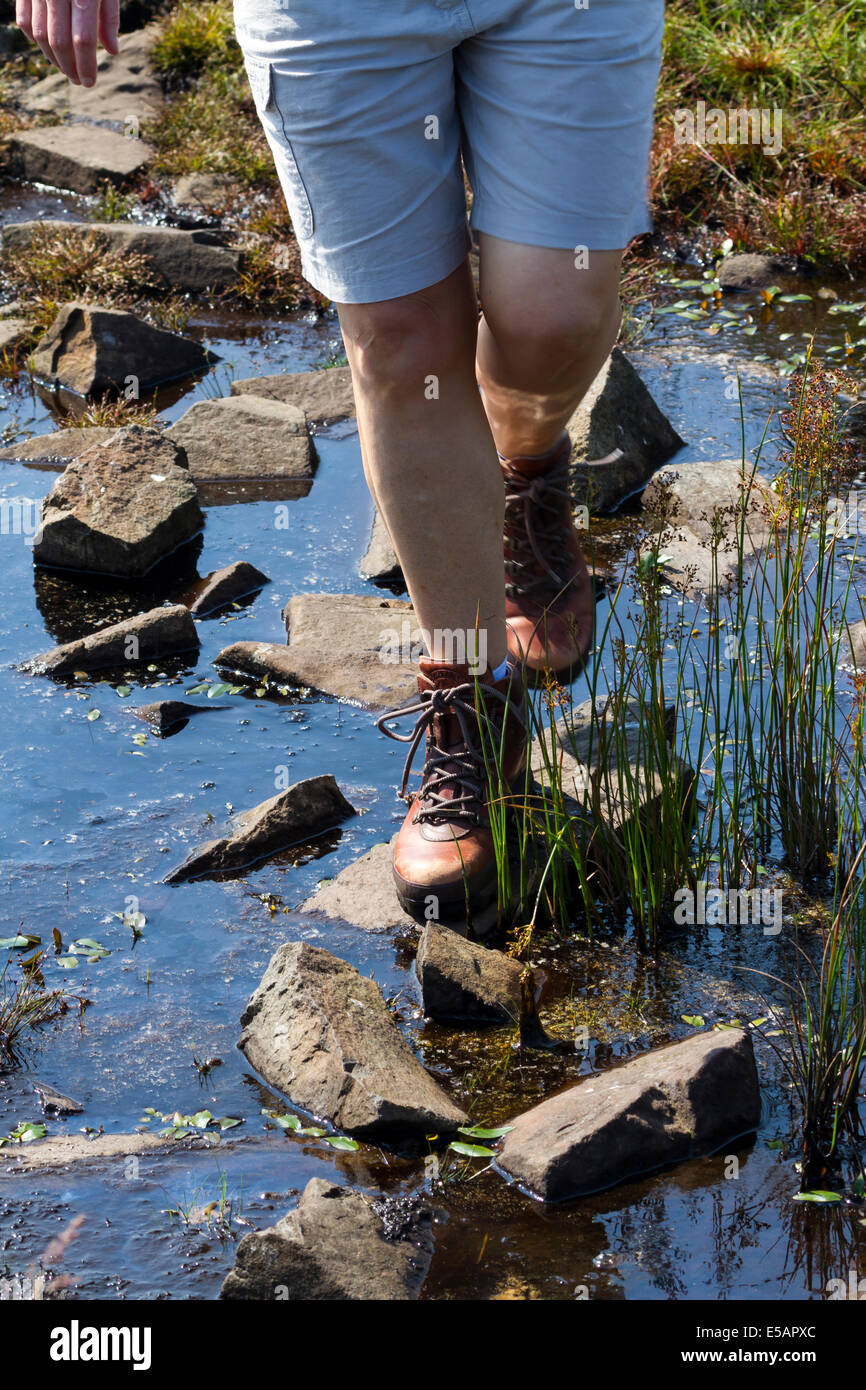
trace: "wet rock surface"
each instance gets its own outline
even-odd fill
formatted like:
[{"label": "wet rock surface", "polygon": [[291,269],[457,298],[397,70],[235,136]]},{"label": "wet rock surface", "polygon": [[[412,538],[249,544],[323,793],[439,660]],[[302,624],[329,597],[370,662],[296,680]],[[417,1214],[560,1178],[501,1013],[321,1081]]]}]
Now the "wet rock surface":
[{"label": "wet rock surface", "polygon": [[396,1233],[378,1199],[315,1177],[307,1185],[295,1210],[268,1229],[245,1235],[238,1245],[235,1265],[222,1286],[220,1297],[225,1300],[258,1300],[285,1299],[357,1301],[406,1301],[418,1298],[432,1258],[432,1214],[420,1205]]},{"label": "wet rock surface", "polygon": [[192,474],[199,480],[225,480],[308,479],[312,477],[314,456],[304,414],[296,407],[269,400],[237,396],[196,402],[166,433],[185,449]]},{"label": "wet rock surface", "polygon": [[299,941],[279,947],[242,1017],[241,1050],[266,1081],[306,1111],[357,1137],[395,1140],[451,1132],[467,1122],[464,1113],[424,1069],[400,1031],[375,983],[326,951]]},{"label": "wet rock surface", "polygon": [[177,292],[201,293],[210,289],[217,291],[230,288],[236,284],[240,267],[240,253],[224,244],[218,236],[210,232],[122,222],[108,223],[66,222],[47,219],[12,224],[3,229],[3,248],[6,253],[25,255],[36,235],[40,238],[52,233],[62,233],[64,239],[79,238],[84,242],[96,237],[106,251],[140,255],[146,258],[162,289]]},{"label": "wet rock surface", "polygon": [[657,405],[637,372],[619,348],[615,347],[567,425],[572,444],[569,469],[569,485],[574,503],[588,506],[591,512],[603,512],[615,509],[625,498],[642,488],[655,470],[669,459],[684,443]]},{"label": "wet rock surface", "polygon": [[13,316],[0,320],[0,354],[13,354],[18,347],[28,335],[30,326],[27,319]]},{"label": "wet rock surface", "polygon": [[165,878],[166,883],[180,883],[193,879],[242,869],[284,849],[312,838],[334,827],[356,812],[343,795],[332,775],[325,774],[298,782],[257,806],[234,817],[230,835],[210,841],[195,851]]},{"label": "wet rock surface", "polygon": [[294,406],[304,411],[308,423],[322,424],[355,417],[355,406],[349,367],[335,368],[242,379],[232,382],[231,396],[250,396],[259,397]]},{"label": "wet rock surface", "polygon": [[369,543],[359,566],[361,576],[381,585],[401,584],[404,588],[401,566],[383,518],[376,507]]},{"label": "wet rock surface", "polygon": [[21,669],[28,674],[55,676],[69,675],[78,670],[90,671],[106,668],[161,662],[174,655],[198,649],[199,639],[193,618],[184,605],[174,605],[152,609],[134,617],[98,630],[87,637],[66,643],[24,663]]},{"label": "wet rock surface", "polygon": [[[767,482],[757,475],[749,482],[751,471],[735,459],[708,463],[686,463],[662,469],[652,478],[643,495],[643,507],[650,520],[655,522],[664,572],[672,586],[688,594],[708,593],[729,586],[738,576],[737,539],[741,515],[743,519],[743,555],[746,559],[760,553],[772,534],[770,520],[780,501]],[[712,540],[715,532],[721,536],[714,563]]]},{"label": "wet rock surface", "polygon": [[145,724],[156,736],[163,737],[176,730],[181,725],[185,725],[191,717],[200,714],[226,708],[210,701],[207,705],[197,705],[182,701],[169,699],[157,701],[143,706],[127,708],[126,714]]},{"label": "wet rock surface", "polygon": [[128,137],[105,128],[82,122],[77,124],[40,127],[14,132],[9,142],[11,172],[20,178],[81,194],[95,194],[105,182],[121,187],[141,173],[154,156],[154,149],[143,140]]},{"label": "wet rock surface", "polygon": [[790,270],[787,263],[780,258],[771,255],[758,253],[737,253],[723,258],[718,266],[717,277],[723,290],[729,292],[746,291],[767,288],[778,282],[780,277],[790,276]]},{"label": "wet rock surface", "polygon": [[609,1188],[636,1175],[712,1150],[755,1129],[760,1119],[761,1103],[751,1038],[743,1029],[731,1028],[699,1034],[679,1043],[647,1053],[542,1102],[513,1121],[498,1156],[498,1167],[535,1195],[550,1203]]},{"label": "wet rock surface", "polygon": [[197,616],[204,616],[217,612],[234,601],[259,591],[271,581],[264,573],[246,561],[241,561],[209,574],[204,586],[190,606],[190,611]]},{"label": "wet rock surface", "polygon": [[217,666],[261,679],[266,675],[279,682],[313,689],[376,709],[386,709],[407,699],[417,688],[416,654],[412,655],[412,645],[421,641],[412,605],[402,600],[340,594],[305,594],[292,597],[285,610],[288,640],[286,647],[269,643],[238,642],[222,650],[214,661]]},{"label": "wet rock surface", "polygon": [[37,378],[81,396],[122,393],[132,376],[139,392],[166,382],[183,379],[203,370],[215,360],[215,355],[193,340],[155,327],[127,311],[70,302],[63,306],[33,352],[33,372]]},{"label": "wet rock surface", "polygon": [[197,534],[205,523],[194,482],[187,467],[185,454],[157,428],[133,425],[113,432],[105,442],[95,444],[67,466],[44,500],[39,531],[33,546],[34,559],[38,564],[140,579],[161,560]]},{"label": "wet rock surface", "polygon": [[498,1022],[516,1022],[520,1016],[521,988],[524,967],[501,952],[469,941],[448,928],[429,922],[422,931],[416,959],[416,971],[421,985],[423,1006],[426,1015],[436,1019],[459,1019]]}]

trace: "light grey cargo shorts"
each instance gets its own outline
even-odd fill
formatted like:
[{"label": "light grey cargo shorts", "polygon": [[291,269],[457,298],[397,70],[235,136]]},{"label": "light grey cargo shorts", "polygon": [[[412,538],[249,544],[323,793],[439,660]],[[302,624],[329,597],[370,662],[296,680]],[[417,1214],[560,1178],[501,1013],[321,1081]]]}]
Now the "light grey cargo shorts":
[{"label": "light grey cargo shorts", "polygon": [[470,226],[500,239],[543,247],[617,250],[648,228],[647,169],[665,0],[235,0],[235,23],[257,109],[270,144],[301,252],[304,275],[323,295],[337,302],[362,303],[395,298],[433,285],[457,268],[469,246],[463,164],[472,190]]}]

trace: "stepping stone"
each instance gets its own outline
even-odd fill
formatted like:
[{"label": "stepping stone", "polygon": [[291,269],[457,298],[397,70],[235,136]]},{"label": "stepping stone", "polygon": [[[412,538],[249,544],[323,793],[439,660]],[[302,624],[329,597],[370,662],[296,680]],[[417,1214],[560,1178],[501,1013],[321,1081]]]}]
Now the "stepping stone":
[{"label": "stepping stone", "polygon": [[221,1300],[404,1301],[417,1300],[431,1261],[433,1250],[431,1213],[420,1206],[395,1240],[383,1215],[388,1209],[388,1199],[371,1200],[369,1195],[338,1186],[320,1177],[309,1180],[296,1208],[272,1227],[244,1235],[238,1245],[235,1264],[225,1279],[220,1294]]},{"label": "stepping stone", "polygon": [[[643,507],[649,518],[655,518],[661,556],[666,557],[662,568],[671,585],[689,596],[711,593],[716,587],[725,589],[738,578],[737,540],[740,518],[744,514],[743,559],[758,555],[772,535],[769,517],[778,510],[781,500],[765,480],[755,474],[746,502],[742,464],[738,459],[714,462],[686,463],[663,469],[653,476],[643,495]],[[716,524],[721,524],[726,540],[718,546],[714,575],[712,541]]]},{"label": "stepping stone", "polygon": [[114,1164],[133,1155],[165,1153],[173,1150],[211,1147],[206,1137],[191,1136],[172,1140],[148,1133],[135,1134],[105,1134],[90,1138],[80,1134],[51,1135],[25,1145],[10,1145],[0,1149],[0,1170],[7,1176],[14,1176],[22,1172],[36,1172],[61,1168],[82,1163]]},{"label": "stepping stone", "polygon": [[73,303],[62,306],[47,332],[37,345],[33,355],[33,371],[35,376],[53,386],[62,387],[80,396],[99,396],[110,392],[122,395],[132,377],[139,394],[166,382],[180,380],[200,372],[219,359],[198,342],[155,327],[127,311]]},{"label": "stepping stone", "polygon": [[296,406],[304,411],[308,422],[322,424],[355,417],[355,407],[350,370],[347,366],[299,373],[283,374],[237,380],[231,384],[231,396],[257,396]]},{"label": "stepping stone", "polygon": [[104,444],[117,432],[115,427],[88,426],[79,428],[73,427],[58,430],[45,434],[33,436],[0,450],[0,459],[50,465],[61,468],[83,454],[95,444]]},{"label": "stepping stone", "polygon": [[236,286],[240,270],[240,252],[224,245],[215,234],[204,231],[118,222],[112,223],[65,222],[46,219],[13,224],[3,229],[3,249],[6,254],[24,255],[36,239],[40,246],[51,243],[53,236],[66,243],[78,237],[84,243],[96,238],[106,251],[145,256],[154,273],[162,282],[162,287],[177,292],[202,293],[211,289],[218,291]]},{"label": "stepping stone", "polygon": [[421,640],[412,605],[405,601],[371,596],[305,594],[292,597],[285,611],[288,633],[288,645],[240,642],[223,649],[215,659],[214,665],[260,679],[267,675],[276,682],[313,689],[375,709],[387,709],[406,700],[417,691],[417,658]]},{"label": "stepping stone", "polygon": [[428,923],[423,929],[416,959],[416,971],[421,987],[424,1013],[433,1019],[460,1019],[501,1023],[518,1022],[521,1010],[521,985],[525,967],[502,952],[472,943],[448,928],[435,923]]},{"label": "stepping stone", "polygon": [[166,737],[173,731],[179,731],[178,726],[184,726],[193,715],[225,709],[229,706],[221,706],[211,702],[206,705],[197,705],[175,700],[161,700],[143,706],[126,708],[126,713],[146,724],[150,731],[159,737]]},{"label": "stepping stone", "polygon": [[322,882],[315,892],[302,903],[300,910],[304,912],[319,912],[330,919],[343,921],[362,930],[375,933],[391,932],[408,926],[414,928],[416,924],[405,912],[398,899],[392,871],[393,841],[376,845],[360,858],[346,867],[335,878]]},{"label": "stepping stone", "polygon": [[221,610],[241,598],[257,593],[272,581],[261,571],[244,560],[214,572],[207,577],[204,587],[190,606],[190,611],[196,616],[202,617]]},{"label": "stepping stone", "polygon": [[230,176],[216,173],[195,172],[181,176],[172,184],[171,193],[173,201],[180,207],[199,210],[207,214],[220,213],[232,205],[245,190],[240,181]]},{"label": "stepping stone", "polygon": [[165,883],[179,883],[244,869],[294,845],[305,842],[336,826],[356,812],[343,795],[332,775],[327,774],[300,781],[255,807],[234,817],[230,834],[208,842],[190,854],[185,861],[166,876]]},{"label": "stepping stone", "polygon": [[25,318],[11,317],[0,320],[0,355],[7,353],[11,356],[28,335],[32,327]]},{"label": "stepping stone", "polygon": [[40,1104],[43,1114],[62,1117],[83,1113],[84,1108],[80,1103],[61,1093],[48,1083],[34,1079],[33,1088],[39,1097]]},{"label": "stepping stone", "polygon": [[464,1113],[424,1069],[398,1027],[375,983],[326,951],[303,942],[289,942],[278,949],[243,1014],[240,1047],[250,1063],[269,1084],[290,1098],[293,1104],[349,1134],[372,1140],[414,1138],[451,1133],[468,1122]]},{"label": "stepping stone", "polygon": [[124,667],[136,664],[158,664],[179,653],[198,649],[199,639],[193,618],[184,604],[157,608],[118,623],[102,628],[85,638],[63,644],[23,664],[20,670],[33,675],[64,676],[79,670],[88,672],[107,667]]},{"label": "stepping stone", "polygon": [[723,290],[727,292],[746,291],[767,288],[779,282],[780,277],[791,277],[790,267],[785,261],[770,255],[750,253],[739,253],[724,257],[719,264],[717,270],[717,278]]},{"label": "stepping stone", "polygon": [[512,1121],[496,1162],[498,1168],[545,1202],[557,1202],[603,1190],[666,1165],[707,1154],[753,1131],[760,1121],[761,1102],[751,1037],[744,1030],[735,1028],[701,1033],[665,1048],[654,1050],[597,1076],[590,1077],[538,1105]]},{"label": "stepping stone", "polygon": [[377,508],[374,508],[374,519],[369,543],[359,568],[361,576],[379,585],[399,584],[405,588],[401,566],[383,518]]},{"label": "stepping stone", "polygon": [[82,194],[94,194],[106,182],[119,186],[126,185],[148,165],[155,153],[154,148],[141,139],[131,138],[91,124],[80,123],[16,131],[9,139],[9,158],[11,170],[19,178]]},{"label": "stepping stone", "polygon": [[150,65],[151,51],[160,31],[158,25],[120,36],[118,56],[98,49],[98,77],[95,87],[87,88],[74,85],[61,73],[53,73],[29,87],[19,98],[21,106],[29,112],[68,115],[92,121],[141,122],[159,115],[163,107],[162,84]]},{"label": "stepping stone", "polygon": [[202,481],[233,480],[311,479],[313,475],[313,451],[304,413],[296,407],[265,399],[224,397],[196,402],[166,433],[185,449],[193,476]]},{"label": "stepping stone", "polygon": [[629,496],[643,488],[656,469],[685,444],[656,404],[637,372],[619,348],[615,347],[567,425],[572,445],[569,475],[569,485],[575,503],[588,506],[592,513],[612,511]]},{"label": "stepping stone", "polygon": [[185,454],[158,428],[135,425],[116,430],[104,444],[96,444],[71,463],[54,483],[43,503],[41,524],[33,546],[34,562],[50,566],[140,579],[161,560],[198,533],[205,524],[194,482],[186,465]]}]

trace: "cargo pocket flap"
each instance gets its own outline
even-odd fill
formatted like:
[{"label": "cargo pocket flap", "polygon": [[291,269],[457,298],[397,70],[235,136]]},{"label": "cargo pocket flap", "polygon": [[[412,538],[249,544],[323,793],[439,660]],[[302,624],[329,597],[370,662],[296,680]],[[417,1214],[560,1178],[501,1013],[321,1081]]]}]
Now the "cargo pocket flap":
[{"label": "cargo pocket flap", "polygon": [[269,62],[245,59],[245,67],[256,107],[262,111],[267,110],[272,102],[272,66]]}]

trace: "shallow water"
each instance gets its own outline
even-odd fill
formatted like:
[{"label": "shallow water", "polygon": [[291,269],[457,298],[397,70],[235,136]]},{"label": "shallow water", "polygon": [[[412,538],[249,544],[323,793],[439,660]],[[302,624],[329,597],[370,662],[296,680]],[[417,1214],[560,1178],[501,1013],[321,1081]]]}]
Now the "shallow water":
[{"label": "shallow water", "polygon": [[[278,944],[301,934],[372,974],[386,995],[401,993],[401,1014],[426,1059],[463,1098],[471,1088],[476,1121],[501,1120],[574,1078],[691,1031],[681,1015],[698,1013],[710,1024],[765,1014],[744,967],[773,970],[782,946],[755,928],[698,928],[668,942],[655,963],[639,959],[627,943],[537,939],[533,955],[546,980],[541,1017],[562,1038],[586,1022],[590,1047],[573,1054],[512,1053],[508,1034],[424,1026],[408,943],[298,916],[297,907],[316,885],[392,834],[402,815],[394,793],[403,751],[379,737],[369,713],[320,697],[226,697],[171,738],[136,744],[128,706],[182,693],[214,672],[210,661],[229,640],[284,641],[281,609],[293,592],[377,592],[357,574],[373,518],[352,426],[317,434],[318,472],[308,496],[291,500],[289,534],[274,527],[276,501],[229,493],[213,500],[193,567],[151,578],[137,589],[35,570],[24,536],[1,536],[0,707],[3,711],[0,932],[97,939],[111,954],[76,971],[71,986],[90,1002],[28,1045],[19,1070],[0,1077],[0,1133],[40,1114],[26,1076],[32,1073],[82,1103],[84,1115],[48,1122],[48,1129],[134,1130],[146,1107],[186,1113],[203,1108],[245,1120],[218,1148],[45,1174],[0,1175],[0,1274],[22,1276],[76,1215],[86,1219],[61,1265],[79,1298],[213,1298],[233,1256],[233,1239],[220,1240],[200,1215],[189,1224],[166,1211],[210,1203],[224,1174],[241,1220],[259,1227],[278,1219],[313,1174],[390,1192],[425,1188],[421,1163],[364,1145],[357,1154],[334,1152],[326,1143],[267,1131],[261,1110],[284,1102],[253,1076],[236,1047],[240,1013]],[[863,1258],[863,1208],[795,1205],[796,1116],[774,1052],[755,1030],[765,1113],[757,1138],[732,1148],[739,1176],[726,1176],[726,1155],[710,1156],[558,1209],[545,1209],[491,1173],[427,1186],[437,1212],[436,1251],[425,1298],[815,1298]],[[781,397],[776,371],[753,355],[791,350],[771,325],[746,338],[733,325],[708,338],[701,323],[663,317],[629,355],[687,444],[682,460],[740,457],[740,408],[726,388],[741,370],[747,449],[755,450]],[[49,682],[20,674],[15,665],[55,644],[187,591],[191,579],[245,557],[274,581],[232,616],[201,621],[198,660],[125,677],[133,693],[122,700],[111,682]],[[360,814],[298,862],[271,862],[230,881],[165,886],[163,876],[228,816],[273,794],[284,766],[294,779],[331,771]],[[308,368],[324,361],[338,339],[334,321],[300,316],[278,323],[203,314],[190,324],[223,359],[205,379],[165,400],[164,419],[174,420],[196,399],[225,392],[232,377]],[[0,429],[36,432],[51,427],[50,409],[27,384],[1,381]],[[40,500],[54,481],[52,471],[0,462],[0,497]],[[812,305],[775,310],[794,334],[817,326],[824,347],[838,341],[843,324]],[[599,527],[600,549],[616,567],[634,530],[627,513]],[[12,216],[59,211],[18,191]],[[135,908],[148,919],[138,942],[118,918]],[[774,422],[762,466],[771,473],[779,444]],[[47,983],[71,983],[48,953]],[[222,1059],[201,1082],[193,1057]]]}]

